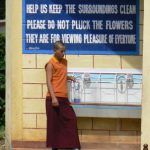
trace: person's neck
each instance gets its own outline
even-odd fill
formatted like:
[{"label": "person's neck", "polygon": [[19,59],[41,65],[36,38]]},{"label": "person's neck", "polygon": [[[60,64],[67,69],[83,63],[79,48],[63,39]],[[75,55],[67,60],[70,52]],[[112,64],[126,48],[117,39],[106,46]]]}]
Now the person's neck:
[{"label": "person's neck", "polygon": [[60,63],[62,59],[57,57],[55,54],[54,56]]}]

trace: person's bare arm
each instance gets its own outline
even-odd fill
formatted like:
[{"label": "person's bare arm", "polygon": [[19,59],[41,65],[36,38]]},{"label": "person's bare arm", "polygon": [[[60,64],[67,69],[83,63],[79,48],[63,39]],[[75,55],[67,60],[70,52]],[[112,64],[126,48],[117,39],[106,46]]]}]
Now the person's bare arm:
[{"label": "person's bare arm", "polygon": [[47,63],[46,70],[46,80],[48,91],[49,91],[52,98],[52,106],[56,106],[55,107],[59,106],[59,103],[55,95],[52,84],[51,79],[52,81],[52,73],[53,69],[52,71],[53,66],[49,63],[48,65]]}]

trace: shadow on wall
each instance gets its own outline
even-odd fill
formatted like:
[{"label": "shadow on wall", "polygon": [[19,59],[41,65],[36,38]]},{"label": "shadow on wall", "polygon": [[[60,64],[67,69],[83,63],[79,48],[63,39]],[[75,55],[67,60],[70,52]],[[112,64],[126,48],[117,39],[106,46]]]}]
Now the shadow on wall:
[{"label": "shadow on wall", "polygon": [[142,69],[143,56],[120,56],[121,58],[121,68],[124,69]]}]

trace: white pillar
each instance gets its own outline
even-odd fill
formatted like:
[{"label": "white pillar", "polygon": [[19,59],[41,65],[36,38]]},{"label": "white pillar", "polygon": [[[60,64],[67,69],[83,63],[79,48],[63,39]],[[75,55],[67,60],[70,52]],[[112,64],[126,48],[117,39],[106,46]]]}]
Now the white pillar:
[{"label": "white pillar", "polygon": [[143,150],[143,144],[146,143],[148,144],[150,150],[150,0],[144,0],[144,23],[143,40],[143,90],[142,107],[142,126],[141,131],[142,129],[141,140],[141,149]]},{"label": "white pillar", "polygon": [[6,138],[7,138],[6,142],[10,144],[12,140],[22,140],[22,1],[20,0],[6,0]]}]

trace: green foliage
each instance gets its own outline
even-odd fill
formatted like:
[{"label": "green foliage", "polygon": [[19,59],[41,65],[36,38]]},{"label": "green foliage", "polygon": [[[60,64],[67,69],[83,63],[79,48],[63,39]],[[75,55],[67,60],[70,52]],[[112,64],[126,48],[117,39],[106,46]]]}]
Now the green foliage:
[{"label": "green foliage", "polygon": [[0,19],[5,19],[5,0],[0,0]]},{"label": "green foliage", "polygon": [[0,34],[0,126],[3,126],[5,123],[5,39],[4,35]]},{"label": "green foliage", "polygon": [[5,134],[5,130],[4,126],[1,126],[0,129],[0,140],[4,139]]}]

